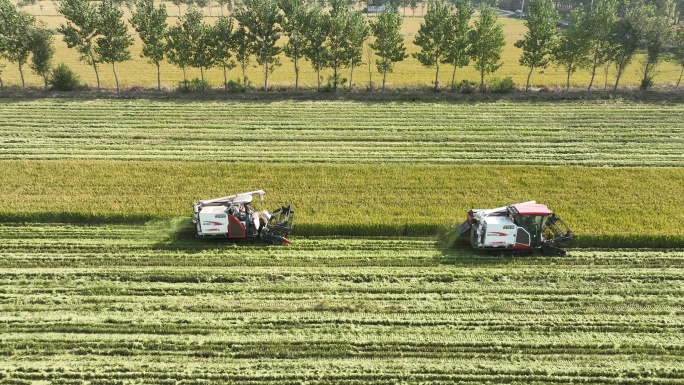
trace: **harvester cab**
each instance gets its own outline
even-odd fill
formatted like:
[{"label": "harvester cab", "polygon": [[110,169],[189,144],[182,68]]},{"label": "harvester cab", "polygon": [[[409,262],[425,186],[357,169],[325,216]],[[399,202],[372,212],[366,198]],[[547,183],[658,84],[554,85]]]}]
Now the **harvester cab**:
[{"label": "harvester cab", "polygon": [[464,236],[468,236],[472,247],[494,253],[506,253],[528,255],[539,249],[543,254],[564,256],[567,252],[561,248],[569,246],[575,236],[565,222],[564,222],[545,205],[530,201],[492,209],[472,209],[467,212],[467,220],[457,227],[457,232]]},{"label": "harvester cab", "polygon": [[265,193],[262,189],[218,198],[193,202],[193,210],[192,223],[196,224],[198,237],[238,239],[258,239],[275,245],[291,243],[286,237],[293,226],[295,213],[291,210],[291,206],[283,206],[271,212],[265,210],[258,212],[252,209],[251,204],[254,195],[258,195],[262,201]]}]

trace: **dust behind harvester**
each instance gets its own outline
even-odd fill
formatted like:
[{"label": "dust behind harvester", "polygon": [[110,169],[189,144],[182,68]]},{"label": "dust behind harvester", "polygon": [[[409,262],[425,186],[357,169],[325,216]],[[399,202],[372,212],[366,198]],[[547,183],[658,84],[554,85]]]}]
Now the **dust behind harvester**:
[{"label": "dust behind harvester", "polygon": [[193,204],[193,213],[192,221],[197,227],[197,236],[213,238],[244,239],[259,239],[272,244],[289,244],[290,242],[286,237],[293,226],[294,214],[290,206],[283,206],[271,212],[265,210],[258,212],[251,208],[252,196],[258,194],[262,201],[265,193],[262,189],[208,200],[201,200]]},{"label": "dust behind harvester", "polygon": [[492,209],[472,209],[467,212],[467,220],[457,227],[457,232],[464,236],[468,236],[473,247],[493,253],[532,254],[536,249],[545,254],[563,256],[567,252],[561,248],[569,246],[575,236],[566,224],[545,205],[530,201]]}]

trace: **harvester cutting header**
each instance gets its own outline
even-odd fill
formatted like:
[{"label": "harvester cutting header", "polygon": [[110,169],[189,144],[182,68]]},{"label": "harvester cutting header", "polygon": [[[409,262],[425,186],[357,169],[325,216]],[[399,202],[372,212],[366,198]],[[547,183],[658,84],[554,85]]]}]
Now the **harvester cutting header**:
[{"label": "harvester cutting header", "polygon": [[496,253],[529,254],[536,250],[540,250],[544,254],[565,256],[567,252],[561,248],[569,246],[575,236],[567,225],[545,205],[536,203],[536,201],[529,201],[492,209],[472,209],[467,212],[467,220],[457,227],[457,232],[465,236],[469,236],[471,244],[474,248]]},{"label": "harvester cutting header", "polygon": [[282,244],[289,244],[290,242],[286,237],[293,226],[294,214],[290,206],[283,206],[271,212],[265,210],[258,212],[252,209],[250,205],[253,199],[253,195],[259,195],[261,201],[266,191],[257,190],[218,198],[198,201],[193,204],[193,213],[192,221],[197,227],[197,236],[204,237],[239,239],[254,239],[259,238],[264,241],[275,245]]}]

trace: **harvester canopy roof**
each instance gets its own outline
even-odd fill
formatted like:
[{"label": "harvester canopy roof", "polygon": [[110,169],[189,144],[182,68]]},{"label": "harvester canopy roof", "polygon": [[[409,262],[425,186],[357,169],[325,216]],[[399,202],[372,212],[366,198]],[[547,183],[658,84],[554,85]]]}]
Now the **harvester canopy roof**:
[{"label": "harvester canopy roof", "polygon": [[517,210],[520,215],[548,215],[552,214],[552,211],[548,209],[547,205],[540,204],[536,204],[525,203],[521,204],[516,204],[512,206]]}]

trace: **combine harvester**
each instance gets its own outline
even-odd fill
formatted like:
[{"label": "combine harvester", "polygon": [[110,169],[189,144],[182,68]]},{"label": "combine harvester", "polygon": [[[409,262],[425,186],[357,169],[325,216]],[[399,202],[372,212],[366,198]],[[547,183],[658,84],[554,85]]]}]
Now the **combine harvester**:
[{"label": "combine harvester", "polygon": [[536,203],[535,200],[492,209],[473,209],[467,212],[467,220],[458,226],[456,230],[460,235],[469,237],[472,247],[493,254],[531,255],[535,250],[540,250],[543,254],[565,256],[567,252],[560,247],[568,247],[575,237],[569,227],[545,205]]},{"label": "combine harvester", "polygon": [[253,199],[253,195],[258,194],[262,202],[265,191],[257,190],[208,200],[201,200],[193,204],[193,210],[192,223],[196,224],[197,230],[197,236],[208,238],[224,238],[236,240],[247,239],[257,239],[276,245],[291,243],[286,237],[293,226],[294,214],[290,206],[283,206],[271,212],[264,210],[260,212],[255,211],[249,206]]}]

